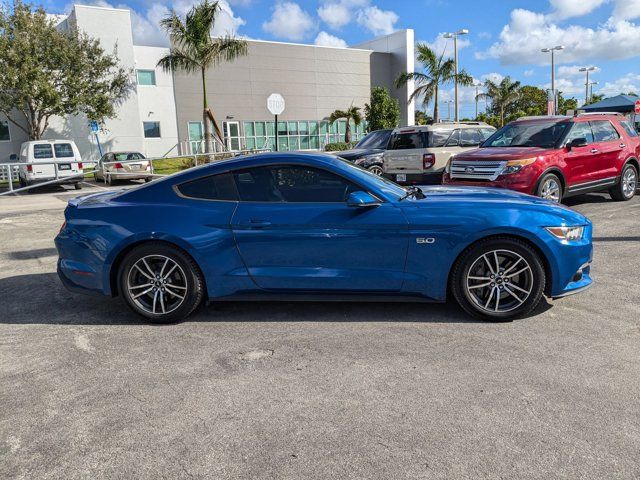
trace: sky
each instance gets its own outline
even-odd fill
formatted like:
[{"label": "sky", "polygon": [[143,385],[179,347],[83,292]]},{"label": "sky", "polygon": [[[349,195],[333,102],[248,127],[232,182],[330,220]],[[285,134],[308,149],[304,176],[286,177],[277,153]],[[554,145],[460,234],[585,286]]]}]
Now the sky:
[{"label": "sky", "polygon": [[[234,33],[248,38],[336,46],[348,46],[402,29],[414,29],[416,42],[425,42],[447,55],[453,55],[452,41],[443,38],[443,33],[467,28],[470,32],[458,41],[460,66],[480,82],[486,79],[499,80],[507,75],[526,84],[550,89],[550,54],[539,52],[542,48],[564,45],[565,49],[556,53],[556,88],[583,103],[585,95],[585,74],[578,71],[580,67],[591,66],[596,68],[590,75],[590,80],[599,82],[593,88],[594,93],[610,96],[633,91],[640,94],[640,0],[220,0],[222,11],[213,33]],[[172,8],[182,15],[192,7],[194,0],[93,0],[87,1],[75,0],[79,3],[132,9],[134,42],[146,45],[167,45],[167,39],[156,25]],[[461,117],[473,116],[475,109],[475,88],[462,88],[461,93]],[[68,13],[72,7],[68,0],[43,0],[43,5],[50,13]],[[441,112],[446,115],[446,100],[453,98],[453,87],[442,90]]]}]

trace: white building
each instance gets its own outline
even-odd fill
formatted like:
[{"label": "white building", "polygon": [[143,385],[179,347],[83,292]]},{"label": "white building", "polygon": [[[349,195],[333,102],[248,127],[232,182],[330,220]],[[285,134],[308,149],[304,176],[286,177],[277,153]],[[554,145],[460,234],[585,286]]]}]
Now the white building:
[{"label": "white building", "polygon": [[[249,55],[221,65],[207,72],[208,101],[223,129],[227,147],[233,149],[273,146],[275,130],[279,132],[280,150],[317,149],[327,142],[339,140],[344,132],[345,121],[329,125],[326,119],[333,110],[347,108],[352,104],[363,108],[372,86],[385,86],[399,100],[401,107],[401,125],[411,125],[414,121],[414,103],[407,100],[414,87],[411,83],[399,90],[392,84],[400,72],[414,70],[413,30],[404,30],[349,48],[341,48],[273,42],[249,41]],[[110,53],[116,51],[122,66],[131,72],[136,84],[128,97],[118,108],[117,117],[106,121],[106,131],[98,134],[102,151],[135,150],[149,157],[170,156],[187,153],[202,143],[202,91],[199,75],[169,74],[156,67],[158,60],[168,52],[168,48],[134,45],[129,10],[75,5],[69,15],[56,18],[61,29],[75,26],[100,41],[104,49]],[[44,137],[74,139],[86,161],[99,159],[99,151],[95,136],[91,134],[87,119],[79,116],[70,118],[55,118]],[[20,129],[0,117],[0,161],[7,161],[27,138]],[[276,125],[266,108],[266,97],[273,92],[281,93],[286,99],[286,109]],[[354,127],[356,139],[364,135],[364,126]]]}]

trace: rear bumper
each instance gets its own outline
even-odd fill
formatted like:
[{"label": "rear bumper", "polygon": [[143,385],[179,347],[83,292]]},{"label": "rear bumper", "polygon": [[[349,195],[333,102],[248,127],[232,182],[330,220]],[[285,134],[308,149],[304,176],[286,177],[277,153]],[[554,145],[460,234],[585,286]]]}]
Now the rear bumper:
[{"label": "rear bumper", "polygon": [[110,177],[115,180],[135,180],[144,179],[152,177],[152,173],[149,171],[143,171],[127,173],[128,172],[111,172],[107,171],[104,175],[100,174],[101,176]]},{"label": "rear bumper", "polygon": [[[84,179],[82,173],[78,173],[77,176],[71,177],[58,177],[58,184],[73,184],[82,182]],[[32,185],[48,182],[56,180],[56,177],[40,177],[32,179],[27,177],[26,180],[27,184]]]}]

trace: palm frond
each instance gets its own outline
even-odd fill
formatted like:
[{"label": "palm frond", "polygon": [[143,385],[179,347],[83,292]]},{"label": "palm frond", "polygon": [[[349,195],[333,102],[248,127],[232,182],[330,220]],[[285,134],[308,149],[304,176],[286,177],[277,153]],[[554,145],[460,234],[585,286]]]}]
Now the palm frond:
[{"label": "palm frond", "polygon": [[172,49],[169,54],[166,55],[159,60],[157,64],[163,71],[168,72],[181,70],[187,73],[191,73],[200,70],[201,66],[198,62],[196,58],[186,53],[176,49]]}]

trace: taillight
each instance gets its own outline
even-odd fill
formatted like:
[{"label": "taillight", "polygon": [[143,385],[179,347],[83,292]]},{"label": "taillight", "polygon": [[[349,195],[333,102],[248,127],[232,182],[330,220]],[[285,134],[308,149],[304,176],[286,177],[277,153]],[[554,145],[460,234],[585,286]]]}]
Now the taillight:
[{"label": "taillight", "polygon": [[83,169],[83,164],[84,163],[80,162],[78,164],[78,169]]},{"label": "taillight", "polygon": [[122,169],[123,167],[121,163],[115,163],[114,166],[117,169]]},{"label": "taillight", "polygon": [[435,163],[435,155],[433,154],[425,153],[427,154],[423,154],[423,169],[426,170],[431,168]]},{"label": "taillight", "polygon": [[33,173],[33,166],[31,165],[27,165],[27,171],[31,173],[32,171]]}]

